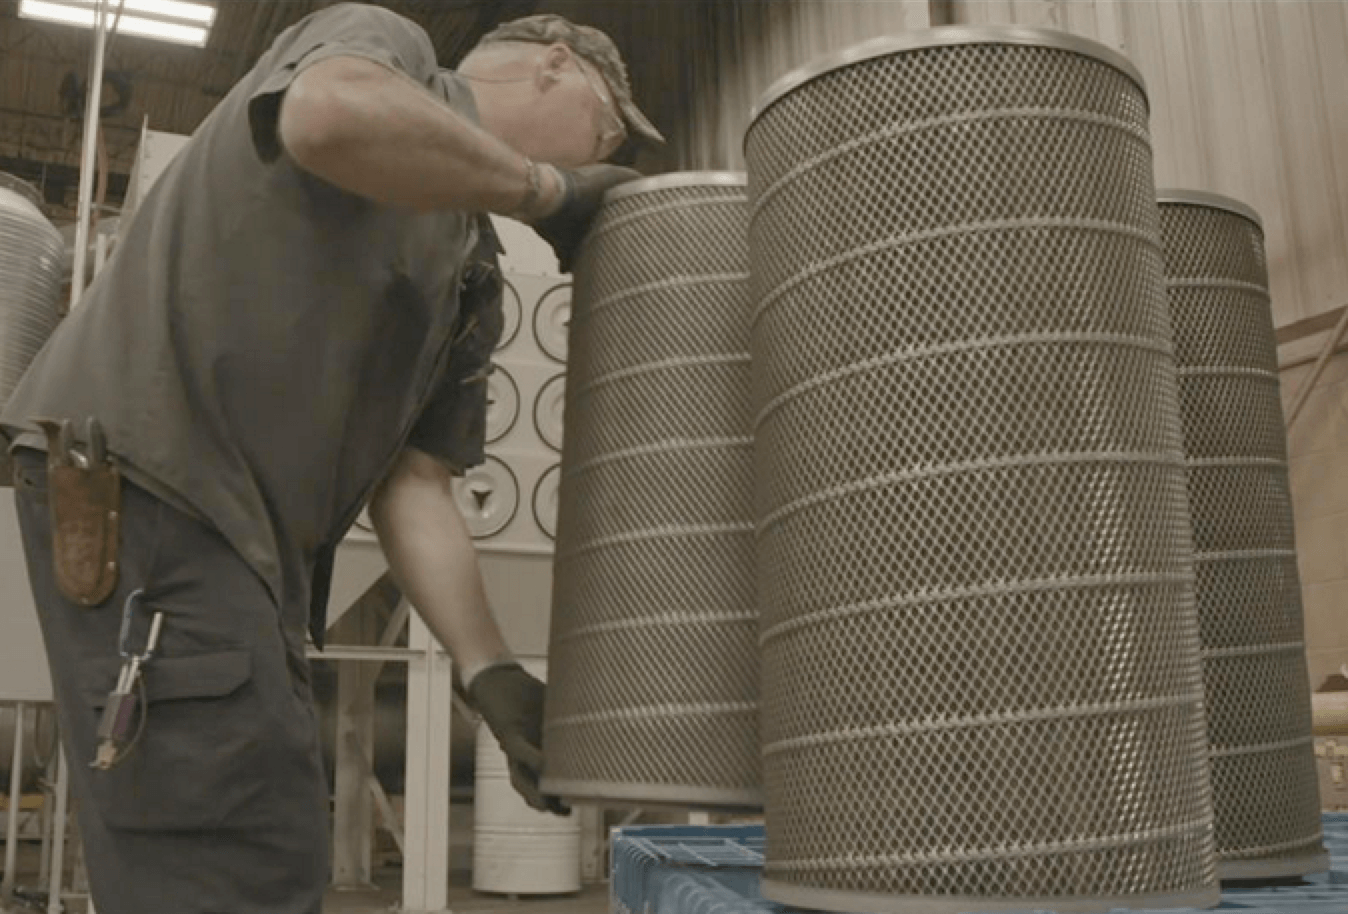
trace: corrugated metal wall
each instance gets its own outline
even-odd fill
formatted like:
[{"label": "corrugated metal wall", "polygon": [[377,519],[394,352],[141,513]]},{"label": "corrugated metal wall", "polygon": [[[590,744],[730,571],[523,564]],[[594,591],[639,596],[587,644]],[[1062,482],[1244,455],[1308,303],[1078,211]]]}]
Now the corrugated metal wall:
[{"label": "corrugated metal wall", "polygon": [[1128,4],[1113,0],[954,0],[946,5],[955,24],[1015,24],[1063,30],[1093,38],[1115,47],[1121,47],[1120,7]]},{"label": "corrugated metal wall", "polygon": [[[1212,190],[1245,200],[1262,212],[1266,226],[1276,321],[1280,327],[1348,303],[1348,21],[1348,3],[1307,0],[1146,0],[958,0],[932,3],[916,0],[773,0],[769,2],[695,4],[698,55],[682,50],[667,68],[684,67],[687,116],[670,127],[670,168],[743,168],[740,145],[754,100],[777,78],[809,60],[878,35],[927,27],[932,21],[966,24],[1012,23],[1070,30],[1123,50],[1143,71],[1150,91],[1158,185]],[[663,65],[659,60],[637,60],[636,69]]]},{"label": "corrugated metal wall", "polygon": [[676,153],[682,161],[720,168],[744,169],[742,142],[752,106],[774,81],[809,60],[881,35],[925,28],[931,23],[927,0],[826,0],[775,0],[768,2],[722,4],[718,13],[717,56],[723,64],[720,72],[706,75],[696,88],[688,130],[678,133]]},{"label": "corrugated metal wall", "polygon": [[881,35],[925,28],[931,23],[928,0],[773,0],[766,2],[721,3],[707,6],[701,24],[705,39],[686,120],[670,133],[672,159],[684,168],[744,169],[742,142],[753,104],[774,81],[809,60]]}]

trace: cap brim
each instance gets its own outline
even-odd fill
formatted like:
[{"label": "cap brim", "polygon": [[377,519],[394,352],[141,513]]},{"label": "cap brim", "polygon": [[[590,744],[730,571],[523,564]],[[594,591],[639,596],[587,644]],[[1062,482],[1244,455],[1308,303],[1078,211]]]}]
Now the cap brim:
[{"label": "cap brim", "polygon": [[624,119],[632,133],[639,141],[652,145],[662,145],[666,142],[663,136],[636,106],[630,99],[623,99],[619,106]]}]

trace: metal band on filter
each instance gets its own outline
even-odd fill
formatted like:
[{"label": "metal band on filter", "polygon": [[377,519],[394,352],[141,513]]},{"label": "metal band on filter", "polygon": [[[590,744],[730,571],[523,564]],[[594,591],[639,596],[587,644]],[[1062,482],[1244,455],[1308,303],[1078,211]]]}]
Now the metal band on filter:
[{"label": "metal band on filter", "polygon": [[869,912],[1080,911],[1215,904],[1217,897],[1190,536],[1175,372],[1162,273],[1144,87],[1114,52],[1070,36],[1024,29],[945,29],[867,44],[786,79],[760,107],[745,140],[749,167],[764,772],[768,838],[763,894],[800,907]]},{"label": "metal band on filter", "polygon": [[1302,608],[1277,361],[1262,230],[1257,214],[1241,203],[1205,193],[1164,190],[1158,195],[1169,301],[1174,332],[1194,534],[1198,608],[1201,630],[1220,877],[1227,879],[1261,879],[1297,876],[1329,869],[1323,845]]},{"label": "metal band on filter", "polygon": [[753,506],[746,200],[743,175],[686,173],[635,182],[610,192],[580,257],[572,304],[550,655],[553,673],[547,705],[544,790],[567,798],[710,808],[761,806],[757,705],[757,619],[753,587]]}]

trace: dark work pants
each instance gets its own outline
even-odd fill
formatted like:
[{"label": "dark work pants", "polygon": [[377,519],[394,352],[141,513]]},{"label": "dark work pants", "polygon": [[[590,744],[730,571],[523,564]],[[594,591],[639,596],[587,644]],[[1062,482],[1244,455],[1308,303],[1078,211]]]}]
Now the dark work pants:
[{"label": "dark work pants", "polygon": [[[54,583],[44,455],[21,451],[16,457],[16,501],[32,587],[39,612],[86,853],[92,895],[100,914],[318,914],[328,875],[328,804],[315,716],[302,658],[288,655],[279,611],[262,583],[219,534],[127,482],[123,484],[121,572],[116,591],[108,601],[92,610],[64,600]],[[100,709],[119,673],[118,632],[127,595],[143,588],[142,609],[165,614],[158,654],[143,673],[150,708],[142,736],[122,763],[108,772],[92,769]],[[137,643],[142,643],[149,615],[137,608]]]}]

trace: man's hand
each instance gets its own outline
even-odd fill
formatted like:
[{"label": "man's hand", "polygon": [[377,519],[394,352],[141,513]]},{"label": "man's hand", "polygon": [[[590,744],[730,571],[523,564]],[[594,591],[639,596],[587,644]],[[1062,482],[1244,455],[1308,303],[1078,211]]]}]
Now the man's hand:
[{"label": "man's hand", "polygon": [[571,273],[578,250],[606,192],[614,187],[641,178],[642,174],[632,169],[615,165],[595,164],[572,170],[557,169],[549,166],[560,185],[560,200],[546,215],[534,220],[532,226],[552,246],[558,257],[562,272]]},{"label": "man's hand", "polygon": [[480,714],[507,756],[512,785],[532,808],[565,816],[571,811],[558,798],[544,796],[539,787],[542,765],[542,729],[545,686],[515,662],[491,665],[475,675],[465,690],[470,706]]}]

